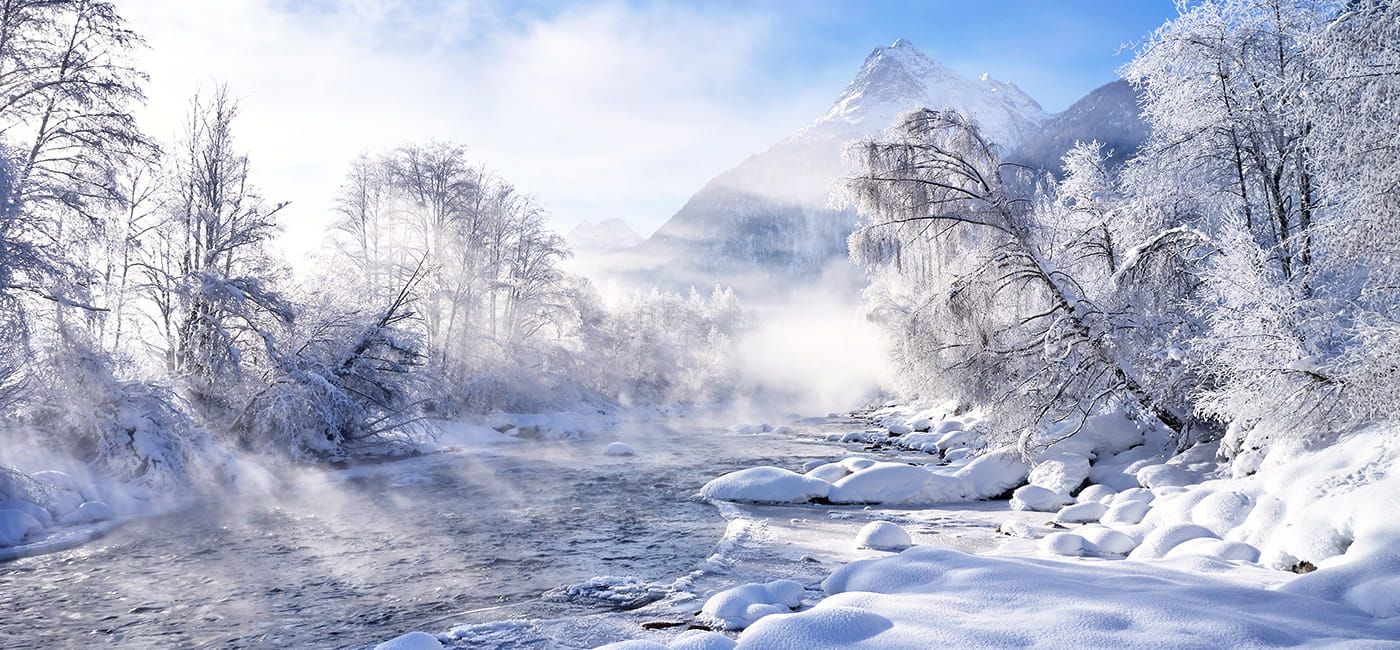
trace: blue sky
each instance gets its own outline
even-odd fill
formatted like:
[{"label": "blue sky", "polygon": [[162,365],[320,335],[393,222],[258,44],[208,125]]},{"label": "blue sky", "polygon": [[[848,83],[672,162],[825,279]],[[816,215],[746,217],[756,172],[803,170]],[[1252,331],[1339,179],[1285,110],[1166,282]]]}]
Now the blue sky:
[{"label": "blue sky", "polygon": [[1127,57],[1118,48],[1141,38],[1175,13],[1170,0],[850,2],[644,2],[636,0],[572,3],[483,0],[239,0],[207,3],[182,0],[117,0],[119,8],[151,44],[140,63],[150,74],[150,103],[141,119],[157,136],[174,134],[189,96],[198,87],[224,81],[242,101],[241,141],[251,154],[256,181],[270,200],[292,200],[284,243],[292,258],[318,247],[348,162],[359,153],[383,151],[405,141],[454,140],[467,144],[478,158],[540,200],[562,231],[584,220],[623,218],[644,235],[657,227],[709,179],[823,114],[872,49],[903,37],[957,71],[1015,82],[1052,113],[1108,80]]}]

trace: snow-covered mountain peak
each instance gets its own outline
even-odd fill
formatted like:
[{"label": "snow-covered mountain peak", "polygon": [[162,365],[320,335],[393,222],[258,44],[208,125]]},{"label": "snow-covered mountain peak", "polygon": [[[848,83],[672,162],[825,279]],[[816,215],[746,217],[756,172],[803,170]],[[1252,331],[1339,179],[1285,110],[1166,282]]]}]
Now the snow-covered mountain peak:
[{"label": "snow-covered mountain peak", "polygon": [[971,114],[993,140],[1007,146],[1013,146],[1030,133],[1048,117],[1040,105],[1013,84],[999,81],[986,74],[975,80],[963,76],[932,58],[903,38],[888,46],[875,48],[867,57],[855,77],[825,115],[800,133],[797,137],[834,135],[843,136],[872,135],[888,127],[899,113],[921,107],[938,109],[951,108]]}]

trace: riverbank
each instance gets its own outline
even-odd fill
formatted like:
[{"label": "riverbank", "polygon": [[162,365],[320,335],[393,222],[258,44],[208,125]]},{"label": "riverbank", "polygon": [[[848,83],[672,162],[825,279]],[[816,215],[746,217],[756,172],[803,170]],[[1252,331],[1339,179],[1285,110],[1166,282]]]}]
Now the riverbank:
[{"label": "riverbank", "polygon": [[[831,562],[838,566],[809,582],[801,600],[786,598],[773,580],[787,577],[780,567],[710,596],[695,622],[735,633],[696,632],[668,639],[644,634],[609,648],[873,648],[945,646],[1235,647],[1350,643],[1362,647],[1400,646],[1400,602],[1392,518],[1400,447],[1381,431],[1360,432],[1328,447],[1255,460],[1250,471],[1213,462],[1214,450],[1192,449],[1180,454],[1153,452],[1151,432],[1141,432],[1136,442],[1091,425],[1078,442],[1043,451],[1019,470],[1019,487],[1010,501],[933,504],[898,512],[875,504],[859,509],[860,517],[820,504],[746,505],[719,503],[720,510],[762,521],[771,547],[793,564]],[[928,471],[939,490],[918,492],[915,497],[937,501],[959,479],[976,484],[971,458],[995,456],[997,449],[968,455],[970,420],[905,408],[885,410],[867,429],[828,438],[859,456],[892,448],[932,452],[901,468],[846,460],[836,467],[795,467],[791,477],[778,468],[716,480],[712,492],[750,500],[829,501],[847,498],[854,484],[872,484],[879,473]],[[872,533],[829,523],[849,518],[877,524],[909,549],[852,550]],[[794,477],[834,480],[828,495],[803,482],[794,492]],[[912,494],[901,490],[865,492],[869,501]],[[961,535],[950,531],[969,524],[975,529]],[[1072,486],[1063,492],[1053,489],[1055,480]],[[792,512],[788,525],[773,523]],[[827,518],[805,516],[815,508]]]}]

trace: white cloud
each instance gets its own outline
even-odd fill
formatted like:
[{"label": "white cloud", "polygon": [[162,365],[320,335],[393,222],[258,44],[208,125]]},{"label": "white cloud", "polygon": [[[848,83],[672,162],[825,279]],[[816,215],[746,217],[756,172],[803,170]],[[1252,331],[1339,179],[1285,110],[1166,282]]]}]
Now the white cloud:
[{"label": "white cloud", "polygon": [[784,88],[761,76],[760,61],[778,22],[769,14],[668,7],[642,7],[620,3],[581,7],[543,16],[507,15],[508,6],[375,0],[290,6],[282,0],[191,2],[183,0],[131,0],[120,8],[151,46],[141,62],[151,76],[150,102],[143,120],[156,136],[173,136],[195,87],[226,81],[242,102],[241,139],[254,161],[255,179],[270,200],[293,200],[285,241],[294,255],[318,246],[333,196],[348,161],[363,150],[383,150],[405,141],[443,139],[460,140],[499,172],[542,200],[562,230],[583,219],[625,218],[644,233],[660,224],[709,178],[821,113],[834,90]]}]

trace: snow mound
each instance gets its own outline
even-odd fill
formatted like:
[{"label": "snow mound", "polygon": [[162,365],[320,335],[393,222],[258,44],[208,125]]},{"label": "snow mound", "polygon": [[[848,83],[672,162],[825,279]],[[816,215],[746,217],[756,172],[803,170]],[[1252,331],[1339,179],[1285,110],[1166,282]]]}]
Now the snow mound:
[{"label": "snow mound", "polygon": [[1116,489],[1100,484],[1094,484],[1086,487],[1076,495],[1076,501],[1080,502],[1093,501],[1104,503],[1109,503],[1117,493]]},{"label": "snow mound", "polygon": [[1057,511],[1064,506],[1073,502],[1072,498],[1064,494],[1055,492],[1046,488],[1034,485],[1026,485],[1014,490],[1011,505],[1012,509],[1042,512],[1050,512]]},{"label": "snow mound", "polygon": [[1078,489],[1088,477],[1090,472],[1090,462],[1084,455],[1062,452],[1053,454],[1042,460],[1031,469],[1028,476],[1029,484],[1041,487],[1057,493],[1067,495]]},{"label": "snow mound", "polygon": [[777,467],[764,466],[740,470],[723,475],[705,484],[700,491],[700,497],[710,501],[729,501],[759,503],[806,503],[815,499],[826,498],[833,487],[830,483]]},{"label": "snow mound", "polygon": [[749,583],[720,592],[709,598],[701,609],[701,618],[729,630],[744,629],[760,619],[771,614],[788,612],[801,605],[804,589],[801,584],[791,580],[776,580],[765,583]]},{"label": "snow mound", "polygon": [[60,523],[71,525],[100,522],[113,519],[115,515],[111,507],[101,501],[86,501],[75,510],[60,518]]},{"label": "snow mound", "polygon": [[7,500],[0,500],[0,510],[17,510],[25,513],[36,519],[43,527],[47,528],[53,526],[53,519],[50,512],[37,504],[21,500],[9,499]]},{"label": "snow mound", "polygon": [[28,513],[20,510],[10,509],[0,509],[0,547],[13,546],[18,545],[26,539],[43,533],[45,528],[39,521]]},{"label": "snow mound", "polygon": [[633,448],[625,443],[621,442],[612,442],[606,446],[603,452],[604,456],[633,456],[635,452]]},{"label": "snow mound", "polygon": [[900,551],[913,545],[912,539],[906,531],[898,525],[887,521],[875,521],[864,526],[857,535],[856,544],[858,548],[866,548],[884,551]]},{"label": "snow mound", "polygon": [[1007,446],[982,454],[955,472],[954,476],[966,480],[970,486],[973,495],[977,498],[994,498],[1025,483],[1030,467],[1022,460],[1018,451],[1013,447]]},{"label": "snow mound", "polygon": [[692,630],[680,635],[666,647],[670,650],[732,650],[736,645],[736,641],[720,633],[705,631]]},{"label": "snow mound", "polygon": [[837,481],[851,473],[850,469],[840,462],[833,462],[819,465],[807,470],[804,475],[813,478],[831,483]]},{"label": "snow mound", "polygon": [[1039,546],[1042,551],[1053,555],[1074,556],[1081,555],[1085,548],[1085,539],[1074,533],[1060,532],[1047,534],[1041,541]]},{"label": "snow mound", "polygon": [[1214,534],[1208,529],[1193,524],[1179,523],[1164,526],[1157,528],[1146,535],[1141,544],[1130,554],[1129,558],[1135,560],[1164,558],[1172,549],[1186,541],[1199,538],[1214,538]]},{"label": "snow mound", "polygon": [[374,650],[440,650],[444,647],[435,636],[421,631],[414,631],[374,646]]},{"label": "snow mound", "polygon": [[875,463],[844,478],[831,485],[830,492],[826,496],[832,503],[851,504],[924,504],[963,501],[970,498],[972,490],[968,481],[958,477],[936,474],[923,468],[897,463]]},{"label": "snow mound", "polygon": [[1200,477],[1171,464],[1150,465],[1139,470],[1136,475],[1138,481],[1143,487],[1151,489],[1163,487],[1184,487],[1198,482]]},{"label": "snow mound", "polygon": [[1074,533],[1083,539],[1083,549],[1087,552],[1097,555],[1106,556],[1124,556],[1131,552],[1139,543],[1130,536],[1107,526],[1095,525],[1090,525],[1079,528]]},{"label": "snow mound", "polygon": [[1098,520],[1105,524],[1116,524],[1129,525],[1141,523],[1150,506],[1150,502],[1141,500],[1130,500],[1112,505]]},{"label": "snow mound", "polygon": [[1085,523],[1098,521],[1107,512],[1107,507],[1103,504],[1096,501],[1088,501],[1067,506],[1063,508],[1056,514],[1055,521],[1063,523]]},{"label": "snow mound", "polygon": [[977,556],[937,547],[915,547],[895,556],[854,562],[833,573],[823,585],[831,595],[807,611],[760,619],[741,635],[737,648],[801,648],[805,650],[954,647],[1214,647],[1324,645],[1356,640],[1391,641],[1400,636],[1400,622],[1373,619],[1354,609],[1310,597],[1255,588],[1158,566],[1128,563],[1081,563],[1042,559]]}]

